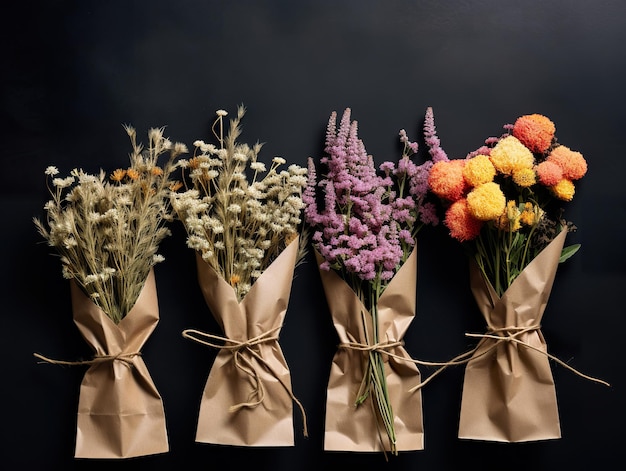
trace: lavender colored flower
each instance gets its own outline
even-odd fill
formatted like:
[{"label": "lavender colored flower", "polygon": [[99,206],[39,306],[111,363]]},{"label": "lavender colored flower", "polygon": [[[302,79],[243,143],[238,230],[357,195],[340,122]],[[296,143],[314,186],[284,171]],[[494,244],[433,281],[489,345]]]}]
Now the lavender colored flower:
[{"label": "lavender colored flower", "polygon": [[[322,269],[335,269],[344,274],[351,273],[364,282],[375,280],[385,282],[390,280],[410,254],[415,245],[417,232],[426,224],[436,225],[438,220],[432,204],[425,202],[428,192],[428,176],[433,163],[430,159],[418,166],[412,159],[418,149],[418,145],[410,140],[405,130],[399,132],[400,142],[405,146],[402,155],[398,162],[385,161],[376,169],[372,155],[368,155],[363,141],[358,137],[358,122],[351,119],[351,110],[347,107],[337,125],[337,112],[332,112],[326,130],[325,155],[319,160],[324,169],[323,177],[319,178],[313,159],[309,157],[308,168],[308,184],[303,194],[305,222],[313,228],[312,242],[327,262],[322,265]],[[436,138],[432,119],[431,145]]]}]

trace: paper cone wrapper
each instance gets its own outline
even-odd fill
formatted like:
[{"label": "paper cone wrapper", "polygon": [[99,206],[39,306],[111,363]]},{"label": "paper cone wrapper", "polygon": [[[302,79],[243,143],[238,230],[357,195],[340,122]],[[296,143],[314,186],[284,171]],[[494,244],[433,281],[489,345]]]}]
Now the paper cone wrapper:
[{"label": "paper cone wrapper", "polygon": [[[291,392],[291,375],[278,341],[274,340],[257,344],[252,347],[241,349],[237,359],[233,350],[220,349],[210,371],[201,400],[196,438],[197,442],[231,445],[252,446],[292,446],[294,442],[293,419],[293,406]],[[197,268],[199,284],[208,307],[223,330],[225,338],[238,342],[245,342],[271,332],[277,338],[287,310],[299,244],[297,239],[290,243],[254,283],[245,297],[238,303],[234,289],[197,254]],[[258,385],[253,376],[255,371],[263,389],[262,400],[256,406],[242,407],[233,411],[230,407],[259,400]],[[243,365],[248,373],[237,367],[237,362]]]},{"label": "paper cone wrapper", "polygon": [[117,325],[96,305],[81,290],[75,283],[71,283],[71,295],[74,321],[84,338],[95,351],[95,358],[121,355],[117,358],[93,363],[86,372],[80,386],[79,398],[75,458],[126,458],[163,453],[169,451],[163,403],[144,362],[139,354],[142,347],[153,331],[159,320],[158,300],[154,273],[151,269],[134,307]]},{"label": "paper cone wrapper", "polygon": [[[367,364],[367,352],[346,348],[339,348],[335,354],[332,362],[327,390],[324,444],[324,450],[366,452],[390,450],[383,424],[379,420],[373,406],[371,396],[357,408],[355,403]],[[397,441],[396,445],[397,451],[423,450],[423,429],[421,388],[413,392],[408,391],[421,383],[420,372],[403,346],[396,346],[388,349],[389,353],[407,359],[406,361],[384,355],[386,380],[394,416],[394,423]],[[415,249],[385,289],[378,302],[379,330],[379,340],[391,342],[401,341],[415,316],[417,265],[417,253]],[[367,344],[361,313],[367,311],[351,287],[336,272],[319,269],[320,275],[331,315],[340,343],[351,343]],[[316,253],[318,265],[324,260],[320,254]],[[367,317],[370,323],[368,330],[372,332],[371,317],[368,312]]]},{"label": "paper cone wrapper", "polygon": [[[538,327],[516,337],[520,343],[483,337],[478,344],[475,352],[467,364],[464,378],[458,438],[505,442],[519,442],[552,439],[559,439],[561,435],[555,387],[549,361],[545,339]],[[478,306],[486,321],[489,330],[505,329],[505,336],[516,329],[540,325],[549,298],[567,231],[562,231],[519,275],[500,299],[489,281],[484,278],[474,262],[470,267],[471,288]]]}]

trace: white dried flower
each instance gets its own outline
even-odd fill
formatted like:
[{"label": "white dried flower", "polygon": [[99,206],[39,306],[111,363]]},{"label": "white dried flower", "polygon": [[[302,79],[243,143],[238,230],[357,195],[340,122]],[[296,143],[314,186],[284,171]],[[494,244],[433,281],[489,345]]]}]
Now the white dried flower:
[{"label": "white dried flower", "polygon": [[[58,170],[51,165],[45,172],[50,178],[52,199],[43,206],[47,214],[46,223],[35,219],[40,234],[60,253],[63,277],[75,280],[104,312],[117,324],[132,308],[152,266],[161,260],[160,255],[155,255],[161,240],[171,233],[164,225],[172,219],[170,204],[171,187],[175,182],[171,177],[173,170],[179,168],[175,160],[176,154],[186,153],[186,145],[174,143],[163,136],[163,128],[152,128],[148,134],[150,144],[145,147],[135,141],[136,131],[127,124],[124,128],[131,140],[130,165],[126,170],[117,170],[108,176],[103,169],[93,175],[75,167],[66,178],[57,178]],[[162,168],[157,160],[166,151],[170,153],[169,160]],[[135,233],[129,232],[135,228],[142,228]],[[107,263],[119,267],[118,271]]]},{"label": "white dried flower", "polygon": [[[293,165],[277,174],[276,169],[287,162],[281,157],[274,157],[268,172],[266,164],[257,159],[263,144],[258,142],[251,146],[236,141],[241,132],[240,123],[245,111],[242,106],[237,109],[237,116],[229,122],[228,135],[224,135],[224,121],[225,111],[219,110],[212,127],[219,146],[211,146],[200,140],[196,140],[193,145],[204,152],[183,168],[183,176],[187,187],[192,187],[198,193],[172,197],[172,205],[178,218],[184,225],[188,235],[187,246],[200,251],[203,259],[233,286],[240,301],[246,294],[253,282],[287,245],[286,235],[297,234],[299,227],[291,225],[298,217],[302,206],[298,199],[307,183],[306,170]],[[201,200],[204,204],[201,212],[198,204]]]},{"label": "white dried flower", "polygon": [[165,260],[165,257],[163,255],[159,254],[155,254],[153,257],[153,262],[154,264],[161,263]]}]

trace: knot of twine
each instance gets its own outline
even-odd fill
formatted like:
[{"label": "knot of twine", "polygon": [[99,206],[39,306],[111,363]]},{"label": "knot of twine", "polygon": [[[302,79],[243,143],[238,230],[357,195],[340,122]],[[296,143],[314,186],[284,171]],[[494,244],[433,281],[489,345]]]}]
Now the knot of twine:
[{"label": "knot of twine", "polygon": [[[274,333],[280,330],[282,325],[250,339],[241,341],[192,329],[187,329],[182,332],[183,337],[213,348],[230,351],[236,368],[248,375],[253,383],[253,390],[249,396],[249,401],[229,406],[229,412],[235,412],[243,408],[253,408],[262,403],[265,397],[265,389],[257,364],[262,365],[280,383],[300,409],[303,421],[304,436],[308,438],[308,430],[306,416],[303,406],[293,393],[290,387],[280,377],[271,366],[254,348],[260,344],[278,341],[278,336]],[[224,342],[220,344],[210,341],[215,340]],[[258,363],[252,362],[252,356]],[[251,399],[256,396],[256,400]]]},{"label": "knot of twine", "polygon": [[357,342],[342,342],[337,347],[352,350],[362,351],[369,352],[376,352],[384,354],[393,357],[401,358],[396,355],[391,353],[389,350],[393,348],[399,347],[404,345],[404,342],[400,340],[401,341],[391,341],[379,342],[375,344],[365,344]]},{"label": "knot of twine", "polygon": [[33,355],[41,360],[39,363],[49,363],[59,365],[71,366],[84,365],[94,365],[107,362],[120,361],[129,368],[133,368],[133,360],[135,356],[141,356],[141,352],[121,352],[114,355],[95,355],[92,360],[71,361],[67,361],[51,359],[35,352]]},{"label": "knot of twine", "polygon": [[[611,386],[608,382],[584,374],[553,355],[518,338],[522,335],[531,332],[540,330],[541,326],[537,324],[524,327],[511,326],[500,328],[491,328],[484,334],[468,333],[464,334],[468,337],[495,340],[491,345],[475,356],[482,342],[479,342],[475,348],[456,357],[449,361],[440,363],[430,362],[428,365],[441,367],[420,384],[410,389],[410,393],[421,388],[446,368],[450,366],[465,364],[473,359],[478,358],[491,352],[503,343],[513,343],[533,350],[541,354],[554,361],[578,375],[588,380],[602,384],[606,386]],[[415,363],[425,363],[415,361]]]}]

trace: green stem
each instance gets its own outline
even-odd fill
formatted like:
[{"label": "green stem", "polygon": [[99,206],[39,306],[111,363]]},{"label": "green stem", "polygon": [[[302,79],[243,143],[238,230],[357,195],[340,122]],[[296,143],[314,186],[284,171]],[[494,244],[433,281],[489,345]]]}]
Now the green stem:
[{"label": "green stem", "polygon": [[[395,427],[394,426],[394,416],[388,392],[383,355],[380,351],[372,351],[369,355],[369,366],[371,371],[370,376],[372,380],[371,386],[373,389],[375,402],[389,440],[390,447],[392,454],[397,455]],[[380,276],[377,276],[370,294],[371,294],[370,310],[372,318],[373,330],[374,336],[373,341],[375,345],[380,342],[378,311],[378,304],[382,290]]]}]

